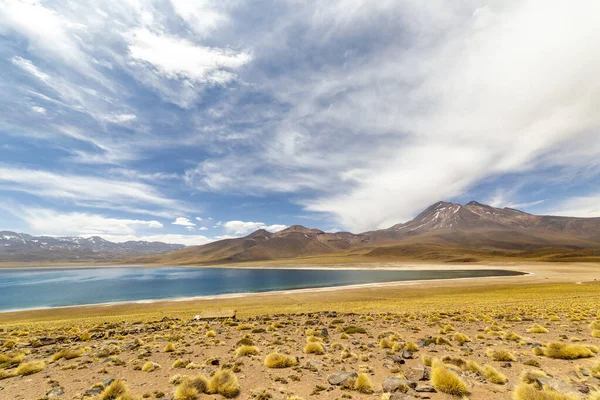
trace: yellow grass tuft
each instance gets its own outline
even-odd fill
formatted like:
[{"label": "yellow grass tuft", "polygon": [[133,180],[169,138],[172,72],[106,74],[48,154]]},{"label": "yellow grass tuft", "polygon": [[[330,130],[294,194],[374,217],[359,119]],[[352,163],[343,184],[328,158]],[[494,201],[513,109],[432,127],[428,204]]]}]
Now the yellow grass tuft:
[{"label": "yellow grass tuft", "polygon": [[209,389],[209,382],[207,378],[201,375],[194,377],[188,377],[180,380],[180,382],[174,394],[174,400],[195,400],[199,399],[200,395],[204,393],[208,393]]},{"label": "yellow grass tuft", "polygon": [[575,400],[579,398],[574,397],[548,390],[538,390],[535,386],[522,383],[516,388],[513,397],[514,400]]},{"label": "yellow grass tuft", "polygon": [[490,382],[496,384],[502,384],[500,385],[506,384],[507,380],[506,376],[505,376],[494,368],[494,367],[488,364],[487,364],[483,366],[482,372],[483,376]]},{"label": "yellow grass tuft", "polygon": [[259,353],[259,348],[255,346],[247,345],[242,345],[236,350],[235,355],[238,356],[246,356],[255,355]]},{"label": "yellow grass tuft", "polygon": [[488,357],[495,361],[515,361],[516,359],[514,355],[510,351],[503,349],[489,349],[486,353]]},{"label": "yellow grass tuft", "polygon": [[275,352],[267,355],[265,359],[264,365],[269,368],[285,368],[293,366],[297,364],[296,358]]},{"label": "yellow grass tuft", "polygon": [[165,352],[174,352],[176,349],[174,344],[173,343],[169,343],[165,346],[164,351]]},{"label": "yellow grass tuft", "polygon": [[527,332],[532,333],[546,333],[550,332],[544,327],[538,324],[534,324],[531,328],[527,329]]},{"label": "yellow grass tuft", "polygon": [[152,362],[148,361],[150,362],[146,362],[142,367],[141,370],[145,372],[151,372],[155,370],[160,368],[160,365],[156,363]]},{"label": "yellow grass tuft", "polygon": [[1,380],[12,377],[16,376],[16,374],[15,373],[11,371],[7,371],[3,369],[0,369],[0,380]]},{"label": "yellow grass tuft", "polygon": [[214,337],[216,336],[216,332],[214,330],[210,330],[206,332],[205,336],[209,338]]},{"label": "yellow grass tuft", "polygon": [[317,342],[311,342],[306,345],[304,349],[304,353],[307,354],[314,354],[321,355],[325,353],[325,352],[324,348],[322,344]]},{"label": "yellow grass tuft", "polygon": [[70,349],[63,349],[53,355],[52,360],[56,361],[62,358],[68,360],[80,357],[84,354],[84,349],[78,349],[74,350]]},{"label": "yellow grass tuft", "polygon": [[237,378],[232,371],[227,369],[223,369],[215,373],[212,377],[209,383],[209,391],[212,393],[217,393],[227,398],[232,398],[238,395],[240,390],[239,385]]},{"label": "yellow grass tuft", "polygon": [[20,352],[16,352],[12,352],[4,353],[0,353],[0,367],[10,366],[15,365],[21,363],[25,356],[25,353]]},{"label": "yellow grass tuft", "polygon": [[521,383],[522,382],[528,384],[532,384],[536,383],[538,377],[546,377],[547,375],[545,372],[537,370],[531,370],[529,371],[523,371],[520,376]]},{"label": "yellow grass tuft", "polygon": [[186,360],[181,359],[177,359],[177,360],[173,362],[172,367],[175,368],[184,368],[191,362]]},{"label": "yellow grass tuft", "polygon": [[100,400],[115,400],[129,395],[129,391],[127,386],[123,380],[119,379],[114,381],[107,387],[104,390],[100,395]]},{"label": "yellow grass tuft", "polygon": [[560,359],[569,359],[567,360],[582,358],[586,358],[591,357],[595,354],[591,349],[586,346],[582,345],[572,344],[567,344],[559,342],[552,342],[547,345],[543,350],[543,355],[551,358]]},{"label": "yellow grass tuft", "polygon": [[374,392],[374,388],[372,383],[368,375],[364,373],[360,372],[354,383],[354,389],[359,392],[361,393],[370,394]]},{"label": "yellow grass tuft", "polygon": [[409,340],[404,347],[404,349],[408,351],[415,352],[419,350],[419,346],[413,341],[411,341]]},{"label": "yellow grass tuft", "polygon": [[24,376],[34,374],[41,371],[45,368],[45,363],[42,361],[32,361],[19,365],[19,367],[15,370],[16,375],[20,375]]},{"label": "yellow grass tuft", "polygon": [[176,389],[174,395],[174,400],[198,400],[201,394],[190,384],[188,380],[184,380]]},{"label": "yellow grass tuft", "polygon": [[436,360],[432,363],[431,378],[431,382],[434,388],[439,391],[445,393],[457,396],[465,396],[470,393],[468,388],[464,381],[463,381],[453,372],[447,369],[440,361]]},{"label": "yellow grass tuft", "polygon": [[254,326],[250,324],[240,324],[242,325],[239,325],[235,328],[239,331],[246,330],[249,330],[253,328]]},{"label": "yellow grass tuft", "polygon": [[457,342],[458,344],[462,346],[464,343],[473,341],[469,338],[469,337],[461,333],[457,332],[453,335],[453,341]]}]

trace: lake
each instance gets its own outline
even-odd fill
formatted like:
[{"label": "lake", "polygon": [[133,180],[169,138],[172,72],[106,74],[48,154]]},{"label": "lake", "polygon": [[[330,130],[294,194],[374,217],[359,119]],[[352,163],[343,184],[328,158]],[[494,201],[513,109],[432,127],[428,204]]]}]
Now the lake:
[{"label": "lake", "polygon": [[150,267],[95,267],[91,268],[22,268],[0,269],[0,311],[131,301],[154,300],[216,295],[327,287],[405,281],[523,275],[519,272],[504,270],[365,270],[251,269],[215,268]]}]

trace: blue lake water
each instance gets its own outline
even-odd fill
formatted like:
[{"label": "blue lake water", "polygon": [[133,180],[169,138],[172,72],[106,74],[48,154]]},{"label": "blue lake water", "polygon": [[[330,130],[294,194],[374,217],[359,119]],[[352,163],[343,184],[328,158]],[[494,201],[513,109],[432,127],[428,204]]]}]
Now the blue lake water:
[{"label": "blue lake water", "polygon": [[130,301],[151,300],[227,294],[341,286],[348,285],[403,281],[521,275],[521,272],[502,270],[413,270],[409,271],[389,270],[347,270],[265,269],[202,268],[162,267],[96,267],[92,268],[26,268],[0,269],[0,311]]}]

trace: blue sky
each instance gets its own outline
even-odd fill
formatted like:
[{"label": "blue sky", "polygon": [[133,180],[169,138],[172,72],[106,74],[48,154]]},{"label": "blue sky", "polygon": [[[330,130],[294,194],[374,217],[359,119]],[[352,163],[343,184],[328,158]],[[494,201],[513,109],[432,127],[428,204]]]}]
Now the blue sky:
[{"label": "blue sky", "polygon": [[464,202],[474,199],[497,206],[517,207],[530,212],[588,217],[600,215],[600,85],[597,78],[600,62],[600,32],[597,28],[598,2],[493,1],[341,0],[315,1],[162,0],[76,1],[0,0],[0,228],[35,234],[101,236],[114,241],[142,239],[191,244],[244,235],[262,227],[275,231],[296,223],[325,230],[365,231],[404,222],[437,200]]}]

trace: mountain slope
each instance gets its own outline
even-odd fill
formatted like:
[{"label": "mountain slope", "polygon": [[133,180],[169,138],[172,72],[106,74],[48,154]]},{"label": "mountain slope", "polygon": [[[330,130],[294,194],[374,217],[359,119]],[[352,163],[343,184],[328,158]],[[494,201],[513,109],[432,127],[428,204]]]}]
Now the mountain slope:
[{"label": "mountain slope", "polygon": [[114,243],[95,236],[87,238],[77,237],[64,237],[36,236],[8,231],[0,231],[0,262],[63,261],[86,261],[115,260],[138,255],[154,255],[179,250],[186,247],[182,245],[162,243],[163,242],[130,241],[122,243]]},{"label": "mountain slope", "polygon": [[263,230],[255,232],[247,237],[224,240],[155,257],[150,257],[138,260],[143,262],[195,264],[271,260],[333,255],[359,255],[365,257],[441,259],[452,259],[454,254],[460,254],[466,257],[490,255],[511,256],[520,254],[524,256],[580,253],[595,256],[600,249],[600,218],[578,218],[551,216],[539,216],[509,208],[496,208],[473,201],[464,205],[447,202],[438,202],[427,208],[412,220],[385,229],[356,234],[345,232],[329,233],[296,225],[273,234]]}]

